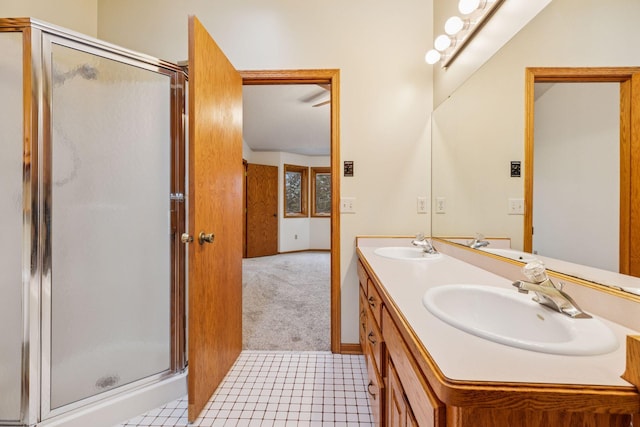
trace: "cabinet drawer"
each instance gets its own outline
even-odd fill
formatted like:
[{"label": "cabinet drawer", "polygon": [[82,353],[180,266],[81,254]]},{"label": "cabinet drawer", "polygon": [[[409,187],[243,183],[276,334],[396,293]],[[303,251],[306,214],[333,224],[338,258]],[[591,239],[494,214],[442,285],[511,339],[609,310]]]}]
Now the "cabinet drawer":
[{"label": "cabinet drawer", "polygon": [[384,383],[380,374],[376,367],[371,354],[366,352],[368,380],[367,388],[367,392],[375,426],[381,426],[384,419],[384,398],[385,394]]},{"label": "cabinet drawer", "polygon": [[422,374],[416,362],[410,352],[387,310],[385,308],[382,312],[383,320],[383,335],[390,360],[394,367],[416,421],[419,426],[445,427],[445,406],[437,397]]},{"label": "cabinet drawer", "polygon": [[371,311],[379,328],[381,324],[381,319],[382,301],[378,291],[376,287],[372,281],[368,279],[367,290],[367,300]]},{"label": "cabinet drawer", "polygon": [[359,279],[360,287],[364,290],[365,296],[367,293],[368,274],[365,269],[360,260],[358,260],[357,267],[357,274]]},{"label": "cabinet drawer", "polygon": [[375,365],[379,373],[381,373],[383,377],[385,372],[383,368],[384,352],[383,337],[379,327],[372,315],[370,310],[367,319],[366,335],[365,339],[369,348],[369,352],[373,357]]},{"label": "cabinet drawer", "polygon": [[361,348],[362,352],[365,353],[367,349],[367,343],[366,339],[367,331],[367,319],[368,305],[366,297],[364,290],[360,287],[359,296],[359,341]]}]

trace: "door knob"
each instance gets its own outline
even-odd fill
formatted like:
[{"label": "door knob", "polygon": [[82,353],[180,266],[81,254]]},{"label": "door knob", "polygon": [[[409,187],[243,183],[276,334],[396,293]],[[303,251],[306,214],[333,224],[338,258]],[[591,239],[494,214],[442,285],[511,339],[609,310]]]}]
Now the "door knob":
[{"label": "door knob", "polygon": [[204,232],[200,232],[198,239],[199,244],[202,245],[205,243],[213,243],[214,239],[214,233],[206,234]]},{"label": "door knob", "polygon": [[181,242],[185,244],[192,242],[193,242],[193,237],[187,233],[183,233],[181,236]]}]

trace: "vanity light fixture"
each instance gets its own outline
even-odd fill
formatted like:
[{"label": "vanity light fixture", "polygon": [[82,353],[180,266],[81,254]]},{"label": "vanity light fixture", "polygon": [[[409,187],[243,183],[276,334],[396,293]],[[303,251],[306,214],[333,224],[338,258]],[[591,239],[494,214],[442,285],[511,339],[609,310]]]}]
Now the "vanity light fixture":
[{"label": "vanity light fixture", "polygon": [[429,50],[425,56],[425,61],[431,65],[441,62],[441,66],[445,68],[452,62],[465,46],[490,18],[505,0],[460,0],[458,4],[458,10],[464,17],[454,16],[450,17],[445,23],[444,27],[445,33],[437,37],[434,42],[434,49]]},{"label": "vanity light fixture", "polygon": [[447,34],[451,36],[454,36],[464,29],[468,24],[469,20],[464,20],[457,16],[451,16],[445,23],[444,29]]},{"label": "vanity light fixture", "polygon": [[480,0],[460,0],[458,4],[458,9],[463,15],[467,15],[473,13],[473,12],[486,6],[486,1]]},{"label": "vanity light fixture", "polygon": [[425,60],[428,64],[432,65],[440,61],[441,57],[441,53],[434,49],[432,49],[427,52],[425,56]]},{"label": "vanity light fixture", "polygon": [[452,46],[452,39],[446,35],[442,34],[443,35],[440,35],[435,39],[434,46],[438,51],[443,52]]}]

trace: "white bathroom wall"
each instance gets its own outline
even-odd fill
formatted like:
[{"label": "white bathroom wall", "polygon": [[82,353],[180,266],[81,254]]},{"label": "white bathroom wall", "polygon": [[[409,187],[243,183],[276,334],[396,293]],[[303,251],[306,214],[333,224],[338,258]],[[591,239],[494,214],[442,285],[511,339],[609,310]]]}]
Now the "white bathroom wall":
[{"label": "white bathroom wall", "polygon": [[[533,216],[533,250],[540,255],[618,272],[619,264],[619,255],[620,155],[620,84],[615,83],[555,83],[535,103],[534,195]],[[596,241],[597,250],[593,250]]]},{"label": "white bathroom wall", "polygon": [[98,35],[98,0],[57,0],[53,1],[47,0],[0,0],[0,17],[31,17],[94,37]]},{"label": "white bathroom wall", "polygon": [[429,230],[429,215],[417,214],[416,197],[430,195],[430,154],[431,68],[424,63],[424,54],[432,42],[432,0],[401,0],[393,2],[373,2],[362,0],[313,2],[292,0],[218,0],[213,2],[201,0],[172,1],[166,0],[103,0],[98,2],[99,38],[168,60],[183,60],[187,58],[187,15],[196,14],[235,66],[240,70],[332,68],[340,69],[340,160],[355,161],[355,177],[341,179],[341,195],[356,198],[357,213],[341,216],[341,244],[342,342],[358,343],[358,284],[356,271],[355,236],[361,234],[406,234]]}]

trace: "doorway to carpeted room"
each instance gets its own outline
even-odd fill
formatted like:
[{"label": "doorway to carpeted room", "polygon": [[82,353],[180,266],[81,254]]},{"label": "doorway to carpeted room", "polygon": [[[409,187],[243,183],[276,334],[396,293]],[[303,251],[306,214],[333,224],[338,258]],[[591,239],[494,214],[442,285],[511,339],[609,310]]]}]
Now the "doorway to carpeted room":
[{"label": "doorway to carpeted room", "polygon": [[243,350],[330,351],[330,282],[331,270],[330,251],[310,251],[281,254],[263,257],[243,259]]}]

